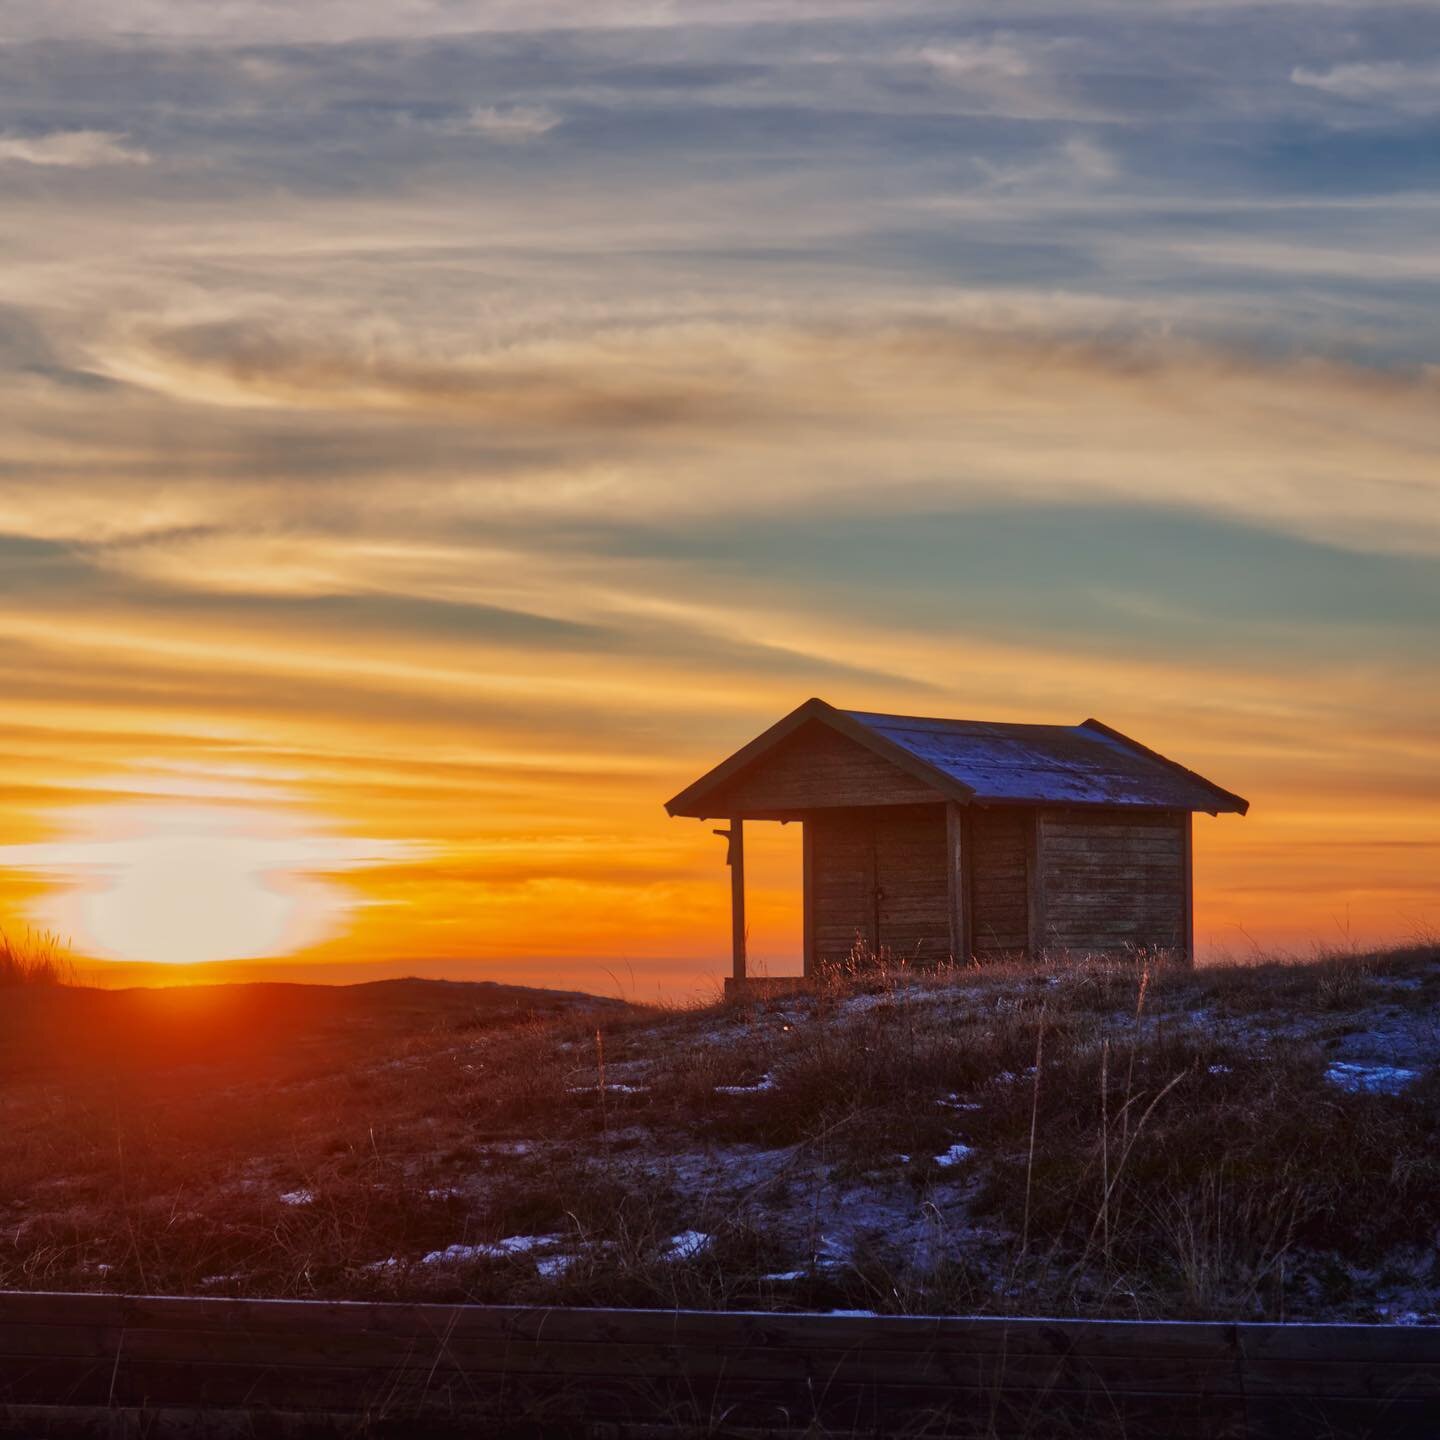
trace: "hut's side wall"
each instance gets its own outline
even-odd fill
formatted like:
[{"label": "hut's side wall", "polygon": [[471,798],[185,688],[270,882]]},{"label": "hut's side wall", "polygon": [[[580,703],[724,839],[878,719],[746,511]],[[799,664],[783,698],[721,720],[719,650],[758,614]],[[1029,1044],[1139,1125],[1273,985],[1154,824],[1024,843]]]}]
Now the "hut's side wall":
[{"label": "hut's side wall", "polygon": [[1139,947],[1185,950],[1188,938],[1189,882],[1186,848],[1187,815],[1173,812],[1123,812],[1051,809],[1040,812],[1037,852],[1042,879],[1043,946],[1054,948],[1103,951]]},{"label": "hut's side wall", "polygon": [[971,948],[978,954],[1024,951],[1028,944],[1028,872],[1036,812],[1030,809],[971,809],[969,821],[970,921]]},{"label": "hut's side wall", "polygon": [[943,961],[950,952],[945,809],[936,805],[822,811],[806,817],[811,855],[811,921],[816,960],[821,964],[845,961],[859,943],[873,953],[880,950],[918,963]]}]

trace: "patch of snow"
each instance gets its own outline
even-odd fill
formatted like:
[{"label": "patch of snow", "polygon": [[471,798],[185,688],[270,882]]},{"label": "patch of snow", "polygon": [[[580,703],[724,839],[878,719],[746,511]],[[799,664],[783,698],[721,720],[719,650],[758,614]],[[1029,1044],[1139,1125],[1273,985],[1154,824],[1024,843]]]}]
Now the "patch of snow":
[{"label": "patch of snow", "polygon": [[804,1278],[806,1272],[799,1270],[789,1270],[791,1271],[769,1273],[759,1277],[764,1281],[779,1283],[787,1283],[797,1281]]},{"label": "patch of snow", "polygon": [[707,1251],[712,1243],[712,1237],[708,1234],[694,1230],[688,1230],[672,1237],[663,1256],[666,1260],[675,1261],[695,1258]]},{"label": "patch of snow", "polygon": [[446,1200],[460,1197],[463,1193],[460,1189],[454,1186],[429,1187],[425,1193],[427,1198],[433,1200]]},{"label": "patch of snow", "polygon": [[313,1192],[308,1189],[297,1189],[281,1194],[278,1198],[281,1203],[291,1206],[303,1206],[313,1204],[316,1198]]},{"label": "patch of snow", "polygon": [[766,1073],[760,1080],[750,1085],[724,1085],[714,1087],[716,1094],[733,1095],[742,1095],[760,1093],[772,1090],[776,1088],[772,1074]]},{"label": "patch of snow", "polygon": [[939,1167],[948,1168],[961,1164],[973,1154],[973,1147],[958,1142],[953,1144],[943,1153],[934,1157],[934,1163]]},{"label": "patch of snow", "polygon": [[514,1156],[524,1156],[532,1153],[535,1147],[534,1142],[523,1140],[515,1141],[497,1141],[485,1143],[478,1148],[487,1154]]},{"label": "patch of snow", "polygon": [[1327,1067],[1325,1079],[1338,1087],[1353,1093],[1399,1094],[1418,1077],[1418,1071],[1392,1065],[1337,1061]]},{"label": "patch of snow", "polygon": [[834,1316],[860,1318],[874,1318],[878,1312],[866,1309],[833,1309],[825,1313]]},{"label": "patch of snow", "polygon": [[[626,1095],[644,1093],[648,1092],[650,1087],[646,1085],[633,1085],[622,1082],[611,1082],[604,1086],[605,1093]],[[594,1085],[568,1087],[568,1093],[573,1095],[594,1094],[599,1093],[600,1086]]]},{"label": "patch of snow", "polygon": [[1214,1064],[1208,1067],[1208,1073],[1211,1075],[1222,1075],[1232,1073],[1232,1067],[1222,1064]]},{"label": "patch of snow", "polygon": [[536,1269],[541,1277],[547,1279],[554,1279],[563,1276],[576,1262],[579,1257],[569,1254],[558,1254],[550,1256],[541,1257],[536,1260]]},{"label": "patch of snow", "polygon": [[522,1253],[533,1249],[552,1247],[564,1243],[566,1236],[552,1233],[544,1235],[519,1235],[506,1238],[496,1242],[493,1248],[503,1254]]},{"label": "patch of snow", "polygon": [[862,1013],[878,1006],[892,1004],[896,996],[883,992],[874,992],[849,997],[842,1001],[839,1007],[840,1011],[847,1014]]},{"label": "patch of snow", "polygon": [[937,1099],[935,1103],[944,1108],[962,1111],[974,1111],[983,1108],[980,1101],[962,1101],[957,1092],[952,1092],[947,1096]]},{"label": "patch of snow", "polygon": [[421,1257],[420,1263],[428,1265],[437,1264],[460,1264],[484,1258],[495,1258],[502,1253],[492,1246],[483,1244],[470,1245],[453,1244],[445,1249],[429,1252]]},{"label": "patch of snow", "polygon": [[536,1249],[553,1247],[562,1243],[566,1237],[557,1234],[539,1235],[520,1235],[509,1237],[493,1243],[453,1244],[444,1249],[430,1252],[422,1257],[421,1264],[460,1264],[482,1259],[497,1259],[527,1253]]},{"label": "patch of snow", "polygon": [[902,1164],[907,1164],[911,1162],[911,1157],[909,1154],[901,1153],[896,1156],[897,1161]]}]

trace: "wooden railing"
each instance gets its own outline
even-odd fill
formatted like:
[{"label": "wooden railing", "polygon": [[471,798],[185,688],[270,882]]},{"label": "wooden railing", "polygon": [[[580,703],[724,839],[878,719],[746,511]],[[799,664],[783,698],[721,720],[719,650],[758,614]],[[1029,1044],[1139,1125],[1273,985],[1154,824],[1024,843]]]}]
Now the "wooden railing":
[{"label": "wooden railing", "polygon": [[492,1434],[520,1425],[530,1434],[603,1433],[882,1435],[1260,1437],[1440,1437],[1440,1329],[1347,1325],[1287,1325],[536,1308],[179,1298],[4,1292],[0,1294],[0,1434],[177,1437],[327,1432],[354,1435]]}]

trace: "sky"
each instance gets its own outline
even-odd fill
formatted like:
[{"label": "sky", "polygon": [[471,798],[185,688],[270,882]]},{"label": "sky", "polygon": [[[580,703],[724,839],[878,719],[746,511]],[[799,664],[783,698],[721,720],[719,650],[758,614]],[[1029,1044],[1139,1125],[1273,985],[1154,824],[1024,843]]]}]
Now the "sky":
[{"label": "sky", "polygon": [[[416,972],[669,995],[708,985],[728,959],[728,883],[712,826],[664,817],[666,798],[811,694],[848,708],[1073,723],[1094,714],[1251,799],[1250,816],[1197,821],[1197,933],[1207,956],[1408,939],[1440,928],[1440,81],[1440,9],[1375,3],[825,0],[84,0],[0,1],[0,924],[48,928],[130,977],[137,962],[235,961],[227,972],[337,978]],[[799,964],[795,827],[750,827],[752,955],[778,973]]]}]

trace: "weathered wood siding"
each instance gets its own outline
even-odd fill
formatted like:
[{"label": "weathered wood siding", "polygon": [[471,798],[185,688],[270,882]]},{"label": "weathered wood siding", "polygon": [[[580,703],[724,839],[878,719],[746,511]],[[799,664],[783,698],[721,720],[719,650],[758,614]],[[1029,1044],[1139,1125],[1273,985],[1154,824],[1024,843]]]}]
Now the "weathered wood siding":
[{"label": "weathered wood siding", "polygon": [[812,809],[935,802],[940,798],[931,787],[825,725],[814,722],[804,726],[719,788],[709,803],[712,816],[787,817]]},{"label": "weathered wood siding", "polygon": [[1015,1440],[1042,1435],[1125,1436],[1132,1440],[1434,1440],[1440,1421],[1440,1333],[1431,1327],[715,1312],[0,1293],[0,1434],[55,1440],[212,1440],[219,1436],[514,1435],[668,1435],[716,1433],[767,1435],[923,1436]]},{"label": "weathered wood siding", "polygon": [[[971,951],[980,955],[1023,952],[1044,948],[1103,952],[1138,947],[1185,952],[1189,936],[1188,814],[1082,809],[976,808],[964,814],[965,897]],[[834,963],[849,956],[857,943],[913,961],[940,961],[951,954],[945,805],[933,804],[817,811],[810,815],[811,930],[816,964]]]},{"label": "weathered wood siding", "polygon": [[1052,809],[1041,812],[1038,852],[1043,875],[1044,946],[1072,950],[1114,950],[1137,947],[1183,950],[1188,940],[1188,882],[1185,838],[1187,815],[1171,812],[1146,813]]},{"label": "weathered wood siding", "polygon": [[1027,809],[973,809],[970,813],[970,858],[971,946],[977,954],[1023,951],[1028,946],[1028,860],[1035,813]]},{"label": "weathered wood siding", "polygon": [[812,922],[816,959],[822,964],[843,960],[853,951],[858,939],[871,950],[885,949],[897,957],[934,962],[948,957],[950,950],[945,813],[943,804],[911,807],[861,809],[818,813],[806,819],[811,832]]}]

